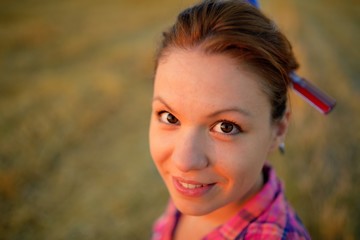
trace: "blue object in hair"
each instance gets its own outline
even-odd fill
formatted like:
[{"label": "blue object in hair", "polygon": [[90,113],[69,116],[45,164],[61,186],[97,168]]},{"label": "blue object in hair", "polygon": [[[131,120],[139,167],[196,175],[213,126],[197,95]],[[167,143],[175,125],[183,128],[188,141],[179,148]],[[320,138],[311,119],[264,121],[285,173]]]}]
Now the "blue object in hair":
[{"label": "blue object in hair", "polygon": [[259,8],[259,2],[256,0],[248,0],[249,3],[257,8]]}]

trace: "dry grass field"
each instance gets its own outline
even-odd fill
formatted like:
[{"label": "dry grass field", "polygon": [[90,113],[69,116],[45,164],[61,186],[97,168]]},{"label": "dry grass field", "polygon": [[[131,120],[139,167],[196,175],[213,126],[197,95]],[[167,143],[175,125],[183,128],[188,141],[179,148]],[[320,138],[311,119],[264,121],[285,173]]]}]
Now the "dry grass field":
[{"label": "dry grass field", "polygon": [[[167,200],[167,193],[149,156],[147,131],[150,107],[154,52],[162,30],[170,24],[178,11],[194,1],[182,0],[169,1],[161,0],[48,0],[26,0],[20,1],[0,0],[0,239],[78,239],[149,239],[152,221],[161,213]],[[293,120],[287,141],[287,151],[284,157],[276,153],[271,160],[286,185],[287,197],[294,205],[314,239],[360,239],[360,78],[359,64],[360,58],[360,2],[353,0],[318,0],[312,1],[290,0],[262,1],[264,11],[277,22],[291,41],[301,65],[300,73],[339,100],[335,111],[328,116],[319,114],[296,95],[292,95]]]}]

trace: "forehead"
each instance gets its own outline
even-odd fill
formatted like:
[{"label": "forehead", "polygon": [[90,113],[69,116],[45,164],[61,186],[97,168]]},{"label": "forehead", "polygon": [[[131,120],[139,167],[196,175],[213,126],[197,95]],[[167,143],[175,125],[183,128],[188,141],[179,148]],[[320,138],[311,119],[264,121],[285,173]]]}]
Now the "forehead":
[{"label": "forehead", "polygon": [[225,55],[219,54],[207,54],[199,50],[180,50],[176,49],[170,51],[167,55],[160,59],[155,78],[154,93],[154,97],[160,97],[174,104],[183,106],[195,111],[197,107],[203,109],[236,107],[240,107],[254,113],[261,111],[270,112],[270,104],[266,95],[262,90],[260,84],[261,78],[244,65],[240,64],[233,59]]}]

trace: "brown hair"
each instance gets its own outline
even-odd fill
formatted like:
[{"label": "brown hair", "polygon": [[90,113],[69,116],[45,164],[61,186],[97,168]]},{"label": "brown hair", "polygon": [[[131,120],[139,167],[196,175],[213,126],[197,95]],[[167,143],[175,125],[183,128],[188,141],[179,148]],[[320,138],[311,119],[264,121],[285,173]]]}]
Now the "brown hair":
[{"label": "brown hair", "polygon": [[163,33],[163,40],[158,52],[155,66],[172,48],[191,49],[199,46],[205,53],[212,54],[226,54],[253,69],[255,73],[262,77],[262,85],[265,92],[269,97],[272,107],[272,119],[276,120],[281,118],[285,112],[287,99],[287,91],[290,84],[289,73],[298,67],[298,65],[294,57],[290,43],[286,38],[277,28],[274,23],[265,16],[257,9],[245,1],[237,0],[206,0],[185,10],[179,14],[175,23],[168,31]]}]

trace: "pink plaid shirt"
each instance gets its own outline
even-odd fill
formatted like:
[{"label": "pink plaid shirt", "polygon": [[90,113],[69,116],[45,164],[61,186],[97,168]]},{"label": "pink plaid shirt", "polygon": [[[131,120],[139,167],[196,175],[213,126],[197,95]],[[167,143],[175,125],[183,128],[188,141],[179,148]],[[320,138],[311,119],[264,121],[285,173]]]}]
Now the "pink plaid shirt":
[{"label": "pink plaid shirt", "polygon": [[[272,240],[279,239],[310,239],[309,235],[296,214],[286,201],[281,183],[277,177],[274,170],[269,166],[265,166],[263,170],[266,181],[262,189],[247,202],[241,210],[225,223],[202,238],[205,240],[256,239],[268,239]],[[181,217],[181,213],[175,208],[174,204],[170,201],[166,211],[156,222],[154,226],[152,240],[171,240],[179,218]]]}]

